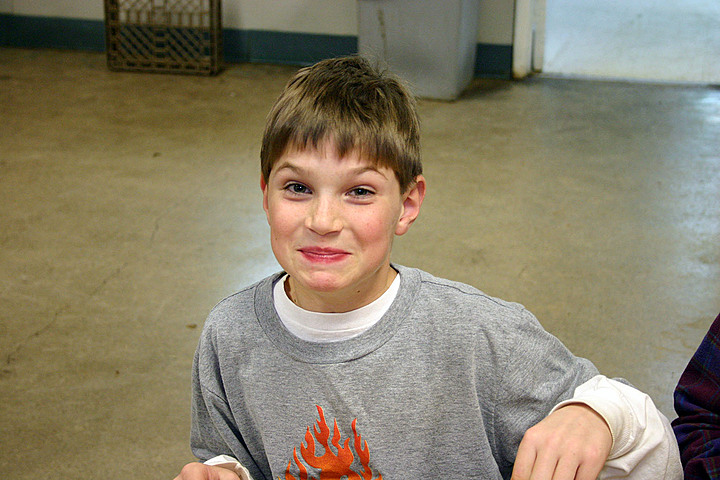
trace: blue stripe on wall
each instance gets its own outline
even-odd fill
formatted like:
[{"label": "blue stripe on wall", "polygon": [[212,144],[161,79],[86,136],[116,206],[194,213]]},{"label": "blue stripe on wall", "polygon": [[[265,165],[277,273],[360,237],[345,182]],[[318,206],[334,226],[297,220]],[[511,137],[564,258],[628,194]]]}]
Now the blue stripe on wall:
[{"label": "blue stripe on wall", "polygon": [[302,65],[309,65],[322,59],[337,56],[357,53],[357,38],[352,36],[324,35],[265,31],[225,29],[223,33],[223,43],[224,57],[227,62],[257,62]]},{"label": "blue stripe on wall", "polygon": [[475,75],[479,77],[499,77],[506,78],[512,76],[512,57],[513,49],[512,45],[478,44],[476,52]]},{"label": "blue stripe on wall", "polygon": [[0,14],[0,46],[27,48],[54,48],[99,51],[104,51],[105,47],[104,21],[49,17],[27,16]]},{"label": "blue stripe on wall", "polygon": [[[357,36],[346,36],[232,29],[223,29],[223,48],[224,60],[229,63],[256,62],[298,65],[307,65],[324,58],[357,53]],[[105,51],[105,29],[103,20],[92,20],[0,14],[0,47],[35,48],[54,48],[99,51]],[[510,77],[512,70],[512,46],[500,45],[478,44],[475,71],[476,76]]]}]

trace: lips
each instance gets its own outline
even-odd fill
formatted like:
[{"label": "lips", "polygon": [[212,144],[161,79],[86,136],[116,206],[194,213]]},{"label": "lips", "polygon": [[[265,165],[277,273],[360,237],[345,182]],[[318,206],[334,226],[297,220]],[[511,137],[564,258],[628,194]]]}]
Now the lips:
[{"label": "lips", "polygon": [[303,257],[312,262],[321,263],[332,263],[341,261],[348,257],[351,253],[340,249],[325,247],[318,247],[313,246],[309,247],[303,247],[298,250],[303,256]]}]

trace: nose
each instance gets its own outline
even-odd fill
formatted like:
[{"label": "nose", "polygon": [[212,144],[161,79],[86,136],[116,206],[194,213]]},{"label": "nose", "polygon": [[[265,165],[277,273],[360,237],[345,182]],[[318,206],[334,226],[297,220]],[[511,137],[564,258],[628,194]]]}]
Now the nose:
[{"label": "nose", "polygon": [[317,196],[313,201],[309,212],[306,218],[305,224],[307,228],[319,235],[325,235],[337,232],[342,229],[342,224],[341,207],[336,200],[325,196]]}]

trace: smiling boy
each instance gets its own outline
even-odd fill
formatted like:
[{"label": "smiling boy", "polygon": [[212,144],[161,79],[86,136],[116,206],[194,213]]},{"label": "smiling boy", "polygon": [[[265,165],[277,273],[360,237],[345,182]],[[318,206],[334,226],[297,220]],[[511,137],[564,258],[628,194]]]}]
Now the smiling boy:
[{"label": "smiling boy", "polygon": [[393,171],[388,167],[370,165],[353,151],[341,159],[337,155],[335,146],[329,142],[316,148],[288,151],[272,170],[267,181],[262,180],[263,202],[271,230],[271,243],[274,254],[289,277],[285,284],[285,291],[294,302],[306,310],[329,313],[347,312],[367,305],[382,295],[392,283],[397,273],[390,265],[389,257],[394,236],[404,234],[417,216],[424,196],[425,182],[422,176],[417,176],[410,187],[402,191]]},{"label": "smiling boy", "polygon": [[443,479],[591,480],[598,478],[681,479],[677,446],[668,422],[645,395],[624,383],[602,377],[589,361],[574,356],[521,306],[493,298],[469,286],[436,277],[416,269],[390,264],[393,237],[406,233],[419,214],[426,190],[419,154],[419,126],[413,98],[398,80],[379,72],[358,56],[324,61],[297,72],[269,113],[261,154],[263,205],[270,226],[272,250],[283,270],[225,299],[212,310],[203,330],[193,366],[192,450],[201,461],[186,465],[178,478],[187,479]]}]

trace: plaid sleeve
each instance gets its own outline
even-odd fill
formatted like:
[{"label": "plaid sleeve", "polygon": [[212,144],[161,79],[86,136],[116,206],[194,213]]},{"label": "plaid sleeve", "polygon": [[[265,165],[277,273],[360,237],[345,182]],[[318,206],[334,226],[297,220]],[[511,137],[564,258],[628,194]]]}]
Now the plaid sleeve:
[{"label": "plaid sleeve", "polygon": [[686,480],[707,479],[720,479],[720,315],[718,315],[682,375],[674,393],[674,406],[678,417],[672,424],[679,446]]}]

